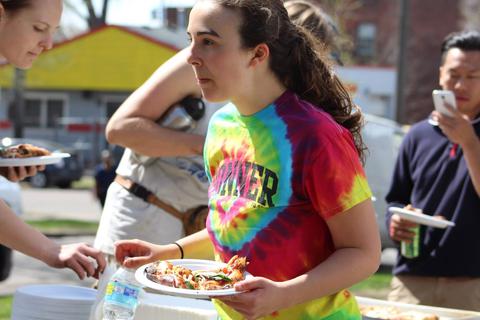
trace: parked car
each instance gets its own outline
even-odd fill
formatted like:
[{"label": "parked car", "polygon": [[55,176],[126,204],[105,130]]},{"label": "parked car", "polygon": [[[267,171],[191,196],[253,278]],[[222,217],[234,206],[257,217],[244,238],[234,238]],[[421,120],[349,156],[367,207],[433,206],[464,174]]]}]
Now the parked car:
[{"label": "parked car", "polygon": [[[18,215],[22,214],[23,212],[21,197],[21,190],[19,184],[11,182],[0,175],[0,198]],[[0,281],[6,280],[10,273],[12,266],[12,250],[4,246],[0,245]]]},{"label": "parked car", "polygon": [[381,236],[382,248],[394,247],[393,241],[390,238],[385,223],[385,215],[387,208],[385,197],[390,187],[391,180],[399,148],[405,134],[400,125],[394,121],[376,116],[365,114],[365,118],[366,122],[362,132],[362,136],[366,145],[368,150],[365,168],[367,177],[373,194],[374,205]]},{"label": "parked car", "polygon": [[24,143],[29,143],[46,149],[52,152],[62,152],[69,153],[72,157],[64,158],[56,164],[47,165],[44,171],[39,172],[34,176],[29,178],[28,180],[32,186],[42,188],[50,186],[57,186],[61,188],[69,188],[73,182],[79,180],[83,174],[83,166],[79,160],[79,156],[76,150],[65,146],[53,141],[37,139],[19,138],[3,138],[0,144],[1,148]]}]

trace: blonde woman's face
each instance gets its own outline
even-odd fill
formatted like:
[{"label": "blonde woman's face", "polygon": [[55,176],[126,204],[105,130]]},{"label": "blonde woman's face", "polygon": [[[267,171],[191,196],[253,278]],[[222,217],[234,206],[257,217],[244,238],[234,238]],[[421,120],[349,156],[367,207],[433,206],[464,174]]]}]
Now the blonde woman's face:
[{"label": "blonde woman's face", "polygon": [[242,95],[249,78],[249,62],[252,57],[251,50],[243,49],[239,32],[241,21],[239,14],[233,10],[227,9],[211,1],[198,1],[191,12],[187,31],[191,40],[188,62],[192,65],[204,97],[210,101],[220,101],[231,100]]},{"label": "blonde woman's face", "polygon": [[53,44],[52,37],[59,25],[63,7],[62,0],[32,0],[30,6],[15,12],[7,12],[2,8],[1,12],[0,29],[0,55],[10,63],[19,68],[26,69],[32,66],[33,63],[42,52],[51,48]]}]

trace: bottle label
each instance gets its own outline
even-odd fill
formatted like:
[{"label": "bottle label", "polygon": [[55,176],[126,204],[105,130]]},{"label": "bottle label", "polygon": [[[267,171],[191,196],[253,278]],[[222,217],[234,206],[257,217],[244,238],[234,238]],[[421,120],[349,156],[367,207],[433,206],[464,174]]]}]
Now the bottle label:
[{"label": "bottle label", "polygon": [[106,291],[105,298],[105,302],[110,303],[124,307],[132,309],[136,308],[138,302],[138,298],[140,289],[139,287],[127,285],[116,281],[110,281],[107,286]]}]

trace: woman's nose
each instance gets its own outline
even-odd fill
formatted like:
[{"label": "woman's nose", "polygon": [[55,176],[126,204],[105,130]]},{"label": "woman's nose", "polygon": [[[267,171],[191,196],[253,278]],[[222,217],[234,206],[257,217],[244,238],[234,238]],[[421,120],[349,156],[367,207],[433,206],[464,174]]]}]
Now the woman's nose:
[{"label": "woman's nose", "polygon": [[45,50],[48,50],[52,48],[53,46],[53,35],[48,34],[44,39],[43,38],[40,44]]},{"label": "woman's nose", "polygon": [[189,44],[191,45],[188,48],[188,53],[187,62],[192,65],[195,66],[199,66],[201,63],[201,61],[195,49],[193,44]]}]

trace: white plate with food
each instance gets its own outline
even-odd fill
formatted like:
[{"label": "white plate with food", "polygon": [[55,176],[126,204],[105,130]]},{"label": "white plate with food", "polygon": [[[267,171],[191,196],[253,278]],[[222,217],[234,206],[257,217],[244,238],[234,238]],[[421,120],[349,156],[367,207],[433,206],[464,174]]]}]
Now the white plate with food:
[{"label": "white plate with food", "polygon": [[246,259],[234,256],[228,264],[209,260],[182,259],[159,261],[142,266],[136,270],[135,275],[136,280],[141,284],[151,289],[157,290],[164,294],[189,298],[206,299],[213,297],[232,295],[240,293],[233,288],[234,283],[242,280],[252,275],[245,271],[246,264]]},{"label": "white plate with food", "polygon": [[389,210],[391,213],[395,213],[400,215],[401,217],[405,219],[419,224],[437,228],[444,228],[451,227],[455,226],[455,223],[444,219],[432,216],[415,211],[410,210],[402,208],[394,207],[390,207]]},{"label": "white plate with food", "polygon": [[0,166],[3,167],[28,166],[45,165],[58,163],[64,158],[70,157],[70,154],[66,153],[53,153],[46,149],[27,143],[22,143],[24,144],[20,144],[7,147],[0,150]]},{"label": "white plate with food", "polygon": [[45,165],[54,164],[60,162],[63,158],[67,158],[71,156],[69,153],[52,153],[49,155],[43,156],[39,156],[23,158],[0,158],[0,167],[7,167],[26,166],[30,166]]}]

